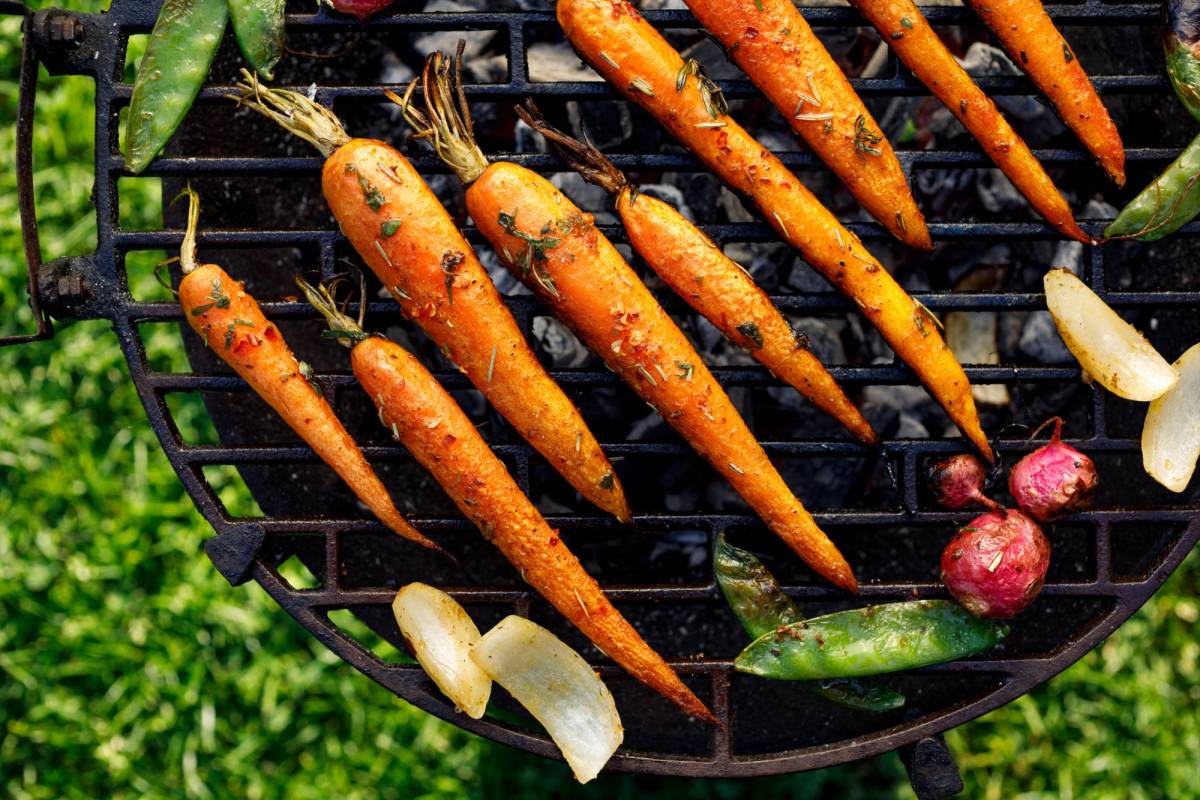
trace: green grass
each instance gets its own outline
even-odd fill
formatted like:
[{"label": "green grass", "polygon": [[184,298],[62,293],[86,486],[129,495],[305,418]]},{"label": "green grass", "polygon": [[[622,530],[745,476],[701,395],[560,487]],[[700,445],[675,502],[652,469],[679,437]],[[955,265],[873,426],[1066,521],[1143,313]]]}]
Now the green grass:
[{"label": "green grass", "polygon": [[[563,766],[481,741],[406,705],[325,651],[256,587],[230,588],[215,572],[200,548],[210,532],[185,495],[147,425],[114,338],[102,322],[63,325],[52,342],[0,351],[0,793],[13,798],[407,798],[576,796],[600,798],[911,797],[895,756],[814,774],[753,781],[703,782],[607,775],[578,792]],[[972,798],[1183,798],[1200,796],[1199,645],[1195,642],[1199,560],[1193,556],[1144,610],[1099,649],[1048,686],[951,734]],[[43,79],[37,121],[38,208],[46,257],[89,251],[95,244],[91,191],[91,92],[88,80]],[[0,169],[0,329],[10,332],[28,326],[13,176]],[[16,86],[0,81],[0,154],[12,155]],[[129,224],[156,225],[160,209],[152,186],[125,209]],[[16,24],[0,25],[0,75],[16,76]],[[185,436],[201,435],[204,421],[193,406],[178,409]]]}]

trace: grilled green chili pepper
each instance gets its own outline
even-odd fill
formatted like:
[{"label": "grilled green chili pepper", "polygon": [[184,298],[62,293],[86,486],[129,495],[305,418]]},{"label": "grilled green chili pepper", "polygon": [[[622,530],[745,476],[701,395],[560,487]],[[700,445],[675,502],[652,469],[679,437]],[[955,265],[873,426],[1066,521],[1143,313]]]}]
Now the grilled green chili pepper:
[{"label": "grilled green chili pepper", "polygon": [[140,64],[134,86],[126,129],[126,167],[135,174],[143,171],[158,154],[186,115],[204,82],[224,32],[228,13],[226,0],[165,0]]},{"label": "grilled green chili pepper", "polygon": [[1200,3],[1196,0],[1168,0],[1164,5],[1164,48],[1166,59],[1167,71],[1178,97],[1192,116],[1200,120]]},{"label": "grilled green chili pepper", "polygon": [[1158,240],[1177,230],[1200,213],[1200,136],[1198,136],[1168,168],[1123,209],[1117,217],[1104,231],[1105,238],[1133,238],[1143,241]]},{"label": "grilled green chili pepper", "polygon": [[[718,535],[714,552],[714,564],[717,580],[733,612],[751,637],[757,638],[774,631],[779,627],[801,622],[804,618],[794,603],[782,590],[775,578],[754,554],[728,544],[723,533]],[[906,701],[904,695],[879,685],[851,679],[835,679],[806,685],[812,693],[849,708],[873,711],[887,711],[903,707]]]},{"label": "grilled green chili pepper", "polygon": [[241,52],[256,72],[270,80],[273,76],[273,69],[282,56],[284,43],[285,0],[228,0],[231,21]]},{"label": "grilled green chili pepper", "polygon": [[951,601],[928,600],[898,603],[840,612],[779,628],[758,638],[736,658],[735,669],[764,677],[789,680],[817,680],[875,675],[950,661],[980,652],[994,645],[1007,634],[1007,626],[976,618]]}]

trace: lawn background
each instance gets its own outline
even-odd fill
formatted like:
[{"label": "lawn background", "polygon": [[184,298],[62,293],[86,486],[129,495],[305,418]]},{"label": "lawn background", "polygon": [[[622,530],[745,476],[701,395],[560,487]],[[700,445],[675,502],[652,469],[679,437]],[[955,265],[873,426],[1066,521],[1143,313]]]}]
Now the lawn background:
[{"label": "lawn background", "polygon": [[[104,323],[62,324],[54,341],[0,351],[0,796],[15,798],[414,798],[489,797],[723,798],[912,797],[895,755],[824,772],[749,781],[693,781],[605,775],[581,791],[563,766],[483,741],[406,705],[322,648],[255,585],[231,589],[201,552],[211,530],[192,507],[147,425],[114,337]],[[1200,561],[1194,553],[1151,602],[1106,643],[1047,686],[949,734],[972,798],[1200,798],[1200,648],[1195,639]],[[35,132],[37,201],[45,258],[89,252],[96,241],[92,205],[92,84],[84,78],[48,78],[42,73]],[[0,26],[0,257],[0,332],[29,328],[13,168],[19,22],[6,19]],[[162,203],[152,185],[124,209],[145,226],[159,223]],[[179,421],[185,432],[199,423],[192,408]],[[82,0],[71,7],[95,11],[102,3]]]}]

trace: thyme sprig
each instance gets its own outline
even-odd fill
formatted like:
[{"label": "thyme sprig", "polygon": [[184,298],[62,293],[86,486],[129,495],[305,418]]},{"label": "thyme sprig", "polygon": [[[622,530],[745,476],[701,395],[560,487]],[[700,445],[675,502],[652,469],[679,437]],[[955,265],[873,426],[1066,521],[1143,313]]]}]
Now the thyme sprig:
[{"label": "thyme sprig", "polygon": [[860,113],[856,118],[854,143],[855,150],[861,153],[878,157],[883,153],[877,146],[882,140],[882,135],[869,129],[866,124],[866,117]]}]

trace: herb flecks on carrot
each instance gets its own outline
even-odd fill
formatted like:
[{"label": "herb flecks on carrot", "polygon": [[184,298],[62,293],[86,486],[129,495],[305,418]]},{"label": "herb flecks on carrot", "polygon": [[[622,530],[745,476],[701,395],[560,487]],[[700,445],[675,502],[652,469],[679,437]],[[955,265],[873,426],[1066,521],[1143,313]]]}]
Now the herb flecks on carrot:
[{"label": "herb flecks on carrot", "polygon": [[[505,161],[488,165],[485,159],[457,173],[476,176],[466,189],[467,210],[483,235],[505,256],[505,264],[551,307],[576,335],[689,442],[740,494],[772,530],[820,574],[837,586],[853,590],[858,586],[849,565],[785,483],[695,349],[592,220],[539,174]],[[424,112],[410,103],[404,112],[408,122],[431,138],[473,145],[457,71],[437,52],[428,59],[422,76]],[[532,241],[542,241],[540,266],[553,282],[554,292],[527,272],[516,254],[529,251]],[[687,380],[675,379],[667,367],[680,362],[691,365]],[[463,115],[456,119],[441,103],[453,103]],[[546,247],[544,238],[557,229],[554,247]],[[559,221],[565,218],[574,221],[564,233]],[[674,75],[664,89],[673,91]]]},{"label": "herb flecks on carrot", "polygon": [[[628,233],[632,246],[668,285],[729,338],[748,350],[753,357],[836,419],[865,444],[877,444],[875,431],[816,357],[805,347],[798,346],[794,331],[753,279],[709,238],[677,210],[657,198],[637,194],[623,173],[593,145],[576,140],[547,123],[531,100],[517,110],[523,120],[546,138],[554,150],[586,179],[614,195],[616,208]],[[693,370],[689,364],[684,377],[690,379]]]},{"label": "herb flecks on carrot", "polygon": [[179,285],[179,300],[189,324],[224,361],[330,466],[382,523],[405,538],[434,549],[442,549],[412,527],[395,506],[386,489],[317,386],[311,384],[311,370],[294,356],[275,325],[266,319],[255,299],[217,264],[197,264],[195,247],[200,197],[188,187],[189,207],[188,225],[181,251],[181,266],[184,276]]},{"label": "herb flecks on carrot", "polygon": [[[680,92],[674,92],[676,77],[685,62],[678,52],[625,0],[557,0],[557,19],[579,54],[620,91],[630,74],[642,75],[656,90],[654,97],[628,92],[626,96],[651,114],[731,188],[750,198],[783,239],[800,251],[804,259],[859,306],[896,352],[912,369],[971,442],[989,461],[994,458],[978,417],[968,378],[938,333],[923,336],[913,321],[917,305],[850,231],[812,195],[784,164],[728,115],[719,118],[726,125],[720,129],[698,128],[693,123],[711,119],[692,81]],[[597,55],[602,48],[613,56],[616,68]]]},{"label": "herb flecks on carrot", "polygon": [[1094,242],[1078,225],[1067,202],[1037,159],[990,99],[958,63],[912,0],[851,0],[852,4],[885,36],[903,27],[905,36],[888,42],[898,57],[930,90],[977,140],[983,149],[1041,216],[1060,233],[1087,244]]},{"label": "herb flecks on carrot", "polygon": [[[382,141],[350,138],[332,113],[299,94],[262,87],[247,73],[238,100],[315,145],[327,158],[322,174],[323,193],[346,238],[399,304],[405,316],[419,325],[504,418],[586,499],[627,523],[632,517],[619,479],[608,491],[597,485],[613,468],[576,407],[539,362],[479,260],[447,212],[404,155]],[[458,164],[471,163],[472,152],[461,154],[453,147],[444,154]],[[576,432],[584,432],[581,445],[576,447]]]},{"label": "herb flecks on carrot", "polygon": [[792,128],[847,186],[859,202],[897,238],[915,248],[931,249],[930,234],[890,143],[878,133],[879,127],[828,51],[790,0],[685,0],[699,21],[725,48],[728,54],[787,119]]},{"label": "herb flecks on carrot", "polygon": [[[526,581],[605,653],[633,675],[695,717],[713,722],[713,715],[625,619],[525,495],[455,401],[410,352],[383,337],[366,335],[359,324],[339,312],[329,292],[297,281],[309,301],[326,317],[332,330],[351,351],[352,370],[378,410],[380,420],[438,482],[458,508],[508,559]],[[600,480],[611,489],[614,482],[611,472]]]}]

